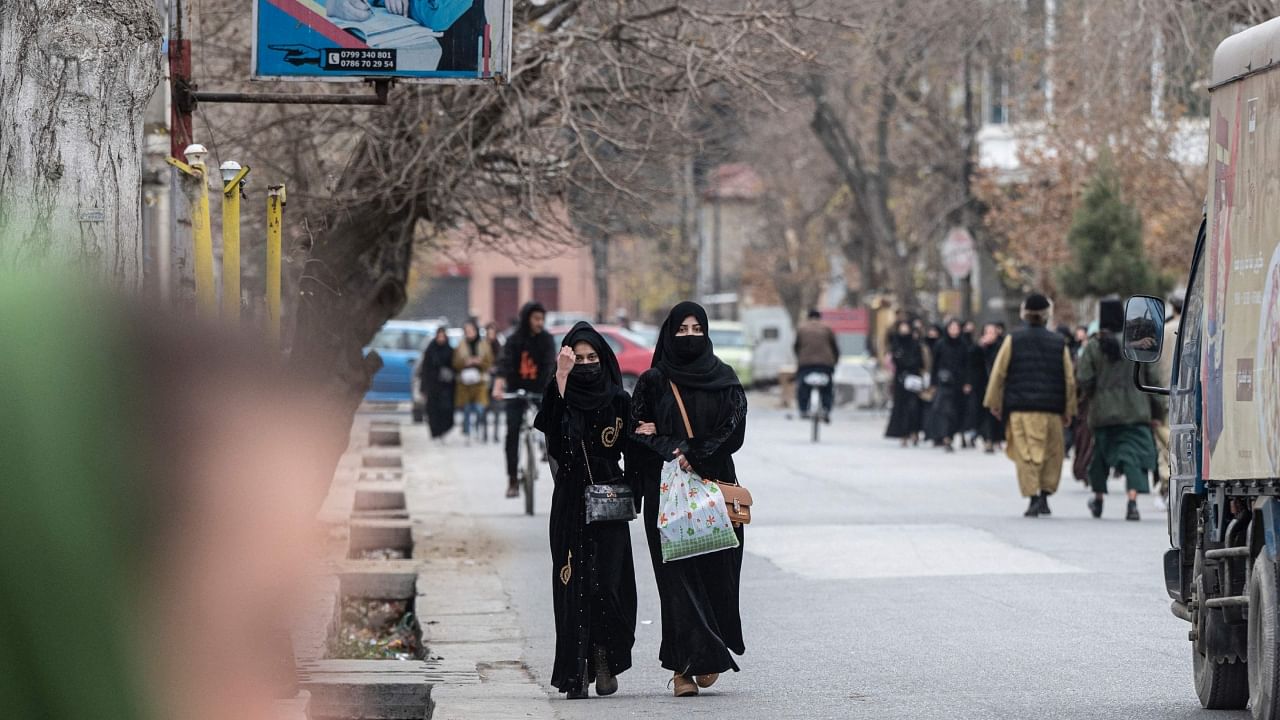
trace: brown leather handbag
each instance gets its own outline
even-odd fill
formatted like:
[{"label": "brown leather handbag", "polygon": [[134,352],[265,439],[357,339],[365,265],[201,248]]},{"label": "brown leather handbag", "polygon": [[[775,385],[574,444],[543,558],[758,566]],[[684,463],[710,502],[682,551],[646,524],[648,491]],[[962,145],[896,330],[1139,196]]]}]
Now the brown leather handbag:
[{"label": "brown leather handbag", "polygon": [[[736,527],[750,523],[751,519],[752,496],[748,490],[740,485],[714,480],[719,488],[725,501],[729,517]],[[681,394],[675,383],[669,381],[681,415],[688,438],[693,439],[694,433]]]}]

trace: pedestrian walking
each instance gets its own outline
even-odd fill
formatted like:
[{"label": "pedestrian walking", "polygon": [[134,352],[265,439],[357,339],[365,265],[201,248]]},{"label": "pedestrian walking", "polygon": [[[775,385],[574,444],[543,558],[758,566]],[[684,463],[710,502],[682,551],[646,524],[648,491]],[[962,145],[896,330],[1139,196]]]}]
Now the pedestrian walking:
[{"label": "pedestrian walking", "polygon": [[822,313],[816,309],[811,309],[805,322],[797,328],[794,349],[797,361],[797,404],[801,418],[808,418],[810,410],[810,388],[804,380],[811,373],[821,373],[827,375],[828,383],[818,389],[822,406],[819,411],[823,420],[829,422],[834,400],[834,387],[833,376],[840,354],[835,335],[831,328],[822,322]]},{"label": "pedestrian walking", "polygon": [[995,360],[983,403],[996,418],[1005,420],[1006,454],[1015,464],[1021,494],[1030,500],[1024,516],[1033,517],[1052,514],[1047,499],[1057,491],[1064,461],[1064,438],[1062,430],[1075,413],[1076,393],[1070,353],[1062,336],[1047,328],[1052,312],[1052,303],[1042,294],[1031,294],[1024,302],[1020,313],[1025,325],[1010,335],[1002,344]]},{"label": "pedestrian walking", "polygon": [[[664,564],[658,527],[659,483],[663,462],[675,458],[703,478],[729,483],[738,482],[733,455],[744,443],[747,397],[733,369],[714,356],[705,309],[693,302],[682,302],[675,306],[660,329],[651,369],[640,377],[632,401],[632,428],[644,498],[644,523],[661,604],[662,632],[661,665],[672,672],[676,697],[691,696],[715,683],[721,672],[740,670],[732,655],[745,653],[738,599],[743,555],[743,527],[735,528],[740,546]],[[686,431],[674,388],[679,390],[693,430],[692,437]]]},{"label": "pedestrian walking", "polygon": [[969,368],[968,347],[962,336],[962,327],[959,321],[952,319],[945,327],[944,335],[935,342],[933,353],[933,382],[937,390],[926,416],[925,429],[927,439],[949,452],[954,452],[954,435],[961,431],[965,415],[966,396],[973,391],[969,379]]},{"label": "pedestrian walking", "polygon": [[[631,667],[637,608],[636,588],[630,532],[626,520],[587,522],[585,492],[593,485],[624,485],[637,475],[631,471],[626,477],[620,465],[628,446],[631,400],[623,389],[619,364],[608,342],[588,323],[579,321],[563,339],[554,379],[548,385],[534,426],[546,435],[548,455],[554,462],[555,480],[549,521],[556,648],[551,684],[572,699],[587,698],[589,685],[594,683],[598,696],[616,693],[618,675]],[[630,511],[633,517],[640,503],[639,487],[633,488]]]},{"label": "pedestrian walking", "polygon": [[893,367],[892,408],[885,436],[900,440],[904,448],[910,443],[918,444],[922,421],[923,403],[920,396],[926,385],[925,377],[928,373],[928,352],[908,321],[898,321],[894,334],[889,338],[889,354],[885,361]]},{"label": "pedestrian walking", "polygon": [[504,448],[508,481],[507,498],[519,498],[518,463],[520,432],[528,400],[517,399],[504,401],[502,395],[520,390],[535,394],[541,393],[553,375],[556,364],[554,339],[545,330],[545,308],[538,302],[529,302],[522,307],[515,332],[509,337],[504,347],[493,391],[495,402],[505,402],[507,424]]},{"label": "pedestrian walking", "polygon": [[489,383],[489,371],[493,364],[491,346],[480,337],[478,325],[469,319],[464,325],[464,337],[454,352],[452,364],[456,374],[455,405],[463,414],[463,431],[466,442],[470,444],[473,428],[478,429],[483,422],[490,392]]},{"label": "pedestrian walking", "polygon": [[983,398],[988,378],[988,369],[979,337],[975,337],[976,329],[975,324],[971,321],[965,323],[962,337],[966,346],[968,391],[964,394],[964,416],[961,433],[963,448],[976,448],[982,429],[984,419],[989,413],[983,406]]},{"label": "pedestrian walking", "polygon": [[[1134,385],[1134,363],[1122,357],[1119,334],[1123,332],[1124,310],[1119,299],[1104,299],[1099,306],[1099,332],[1086,346],[1076,371],[1082,395],[1089,400],[1088,423],[1093,436],[1093,456],[1088,469],[1089,483],[1096,496],[1087,503],[1094,518],[1101,517],[1109,477],[1113,468],[1125,477],[1128,501],[1125,520],[1136,521],[1140,519],[1136,500],[1138,495],[1149,492],[1149,477],[1157,468],[1157,455],[1153,431],[1164,418],[1164,398],[1143,392]],[[1143,382],[1149,385],[1159,385],[1158,370],[1154,364],[1141,365]]]},{"label": "pedestrian walking", "polygon": [[1001,323],[985,323],[979,343],[982,359],[982,379],[981,386],[976,386],[973,395],[977,401],[979,412],[978,434],[984,442],[984,451],[988,454],[994,454],[996,450],[1002,446],[1005,440],[1005,427],[1003,421],[995,416],[984,404],[985,397],[997,356],[1005,338],[1005,326]]},{"label": "pedestrian walking", "polygon": [[431,437],[438,440],[444,437],[455,424],[455,372],[453,366],[453,349],[450,345],[445,327],[441,326],[437,328],[434,338],[428,345],[424,352],[419,371],[422,392],[426,399],[425,408]]},{"label": "pedestrian walking", "polygon": [[[488,384],[491,397],[496,380],[499,362],[502,356],[505,339],[500,332],[496,322],[490,321],[485,327],[485,341],[489,346],[493,361],[488,373]],[[493,429],[493,439],[497,442],[499,435],[496,408],[497,403],[488,403],[483,419],[483,426],[482,441],[488,442],[491,425]]]}]

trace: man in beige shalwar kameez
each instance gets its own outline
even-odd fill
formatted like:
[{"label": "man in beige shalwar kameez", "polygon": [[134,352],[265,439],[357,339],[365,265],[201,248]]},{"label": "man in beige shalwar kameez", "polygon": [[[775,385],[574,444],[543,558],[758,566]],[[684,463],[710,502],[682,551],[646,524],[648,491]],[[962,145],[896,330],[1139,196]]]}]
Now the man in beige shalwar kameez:
[{"label": "man in beige shalwar kameez", "polygon": [[1051,515],[1047,499],[1058,489],[1064,458],[1064,425],[1069,424],[1076,411],[1076,391],[1072,361],[1063,337],[1047,328],[1052,314],[1052,303],[1041,294],[1032,294],[1024,302],[1021,315],[1026,325],[1006,338],[996,356],[983,404],[998,418],[1006,417],[1006,444],[1008,457],[1015,462],[1021,494],[1030,500],[1025,516]]}]

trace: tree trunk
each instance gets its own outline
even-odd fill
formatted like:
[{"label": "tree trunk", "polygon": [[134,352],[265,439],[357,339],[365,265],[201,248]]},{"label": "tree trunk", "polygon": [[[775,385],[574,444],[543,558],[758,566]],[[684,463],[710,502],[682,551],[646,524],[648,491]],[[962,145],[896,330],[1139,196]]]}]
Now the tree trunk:
[{"label": "tree trunk", "polygon": [[154,0],[4,0],[0,2],[0,267],[71,266],[130,290],[140,289],[144,270],[141,225],[142,114],[159,81],[161,31]]},{"label": "tree trunk", "polygon": [[853,193],[855,232],[865,232],[869,234],[876,253],[882,256],[889,271],[889,278],[900,305],[907,310],[915,310],[917,306],[910,257],[898,237],[895,219],[889,205],[889,176],[888,145],[894,97],[887,88],[882,94],[875,135],[876,164],[872,165],[856,142],[851,136],[826,98],[824,78],[812,76],[809,83],[809,92],[814,101],[814,113],[809,125]]},{"label": "tree trunk", "polygon": [[610,299],[609,256],[610,237],[601,230],[593,237],[591,247],[594,273],[597,310],[595,319],[601,323],[607,322],[611,317]]}]

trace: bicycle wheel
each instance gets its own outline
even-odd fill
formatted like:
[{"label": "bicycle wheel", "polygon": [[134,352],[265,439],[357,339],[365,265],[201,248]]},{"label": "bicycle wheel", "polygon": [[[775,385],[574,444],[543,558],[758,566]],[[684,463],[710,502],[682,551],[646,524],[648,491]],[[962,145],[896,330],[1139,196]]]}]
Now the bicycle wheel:
[{"label": "bicycle wheel", "polygon": [[535,444],[533,440],[532,431],[527,430],[524,437],[525,465],[523,476],[524,486],[523,488],[525,511],[527,515],[534,515],[534,484],[537,473],[537,459],[535,455]]},{"label": "bicycle wheel", "polygon": [[817,390],[811,391],[810,402],[810,411],[812,426],[812,430],[811,441],[815,443],[819,442],[819,427],[821,422],[821,418],[823,413],[821,399]]}]

